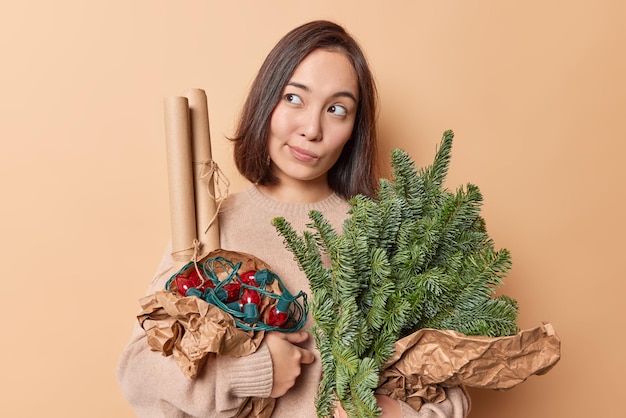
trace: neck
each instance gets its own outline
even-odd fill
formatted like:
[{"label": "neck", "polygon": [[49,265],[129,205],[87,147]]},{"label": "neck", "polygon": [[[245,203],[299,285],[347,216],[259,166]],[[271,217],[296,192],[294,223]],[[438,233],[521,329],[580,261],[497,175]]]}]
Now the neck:
[{"label": "neck", "polygon": [[333,192],[326,181],[314,183],[308,182],[304,183],[300,182],[286,182],[282,179],[280,184],[272,185],[257,185],[258,189],[267,196],[275,200],[286,203],[315,203],[323,200],[329,197]]}]

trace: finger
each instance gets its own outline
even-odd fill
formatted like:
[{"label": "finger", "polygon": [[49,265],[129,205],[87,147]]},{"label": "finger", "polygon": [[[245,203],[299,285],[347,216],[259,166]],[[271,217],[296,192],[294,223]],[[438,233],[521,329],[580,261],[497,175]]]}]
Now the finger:
[{"label": "finger", "polygon": [[300,349],[301,353],[301,358],[300,362],[304,364],[308,364],[312,363],[315,359],[315,357],[312,351],[305,349]]},{"label": "finger", "polygon": [[347,418],[347,414],[340,404],[341,403],[337,401],[336,403],[335,401],[335,408],[336,408],[333,415],[333,418]]},{"label": "finger", "polygon": [[300,331],[298,332],[288,333],[284,333],[285,337],[289,342],[294,343],[301,343],[307,340],[308,338],[308,332],[304,331]]}]

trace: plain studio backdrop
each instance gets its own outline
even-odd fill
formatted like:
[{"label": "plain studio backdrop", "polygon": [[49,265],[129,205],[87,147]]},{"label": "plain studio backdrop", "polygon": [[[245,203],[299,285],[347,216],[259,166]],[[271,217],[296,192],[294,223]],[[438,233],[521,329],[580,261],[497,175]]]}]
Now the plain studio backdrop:
[{"label": "plain studio backdrop", "polygon": [[0,229],[3,276],[0,412],[6,417],[133,417],[115,381],[116,364],[139,310],[138,299],[143,295],[170,236],[162,99],[195,87],[207,91],[215,157],[231,182],[231,193],[247,186],[234,170],[228,137],[251,82],[266,53],[285,32],[306,21],[323,18],[341,23],[360,41],[372,65],[380,91],[381,163],[387,168],[391,148],[407,149],[419,165],[429,165],[444,129],[456,132],[448,188],[471,182],[479,186],[485,197],[483,215],[497,247],[511,250],[514,266],[500,291],[519,300],[521,329],[551,322],[562,339],[562,359],[552,371],[505,392],[473,390],[473,418],[624,417],[625,413],[621,383],[625,371],[624,348],[624,179],[626,84],[626,8],[623,1],[518,2],[506,1],[223,1],[117,0],[94,2],[64,0],[6,2],[0,8],[0,191]]}]

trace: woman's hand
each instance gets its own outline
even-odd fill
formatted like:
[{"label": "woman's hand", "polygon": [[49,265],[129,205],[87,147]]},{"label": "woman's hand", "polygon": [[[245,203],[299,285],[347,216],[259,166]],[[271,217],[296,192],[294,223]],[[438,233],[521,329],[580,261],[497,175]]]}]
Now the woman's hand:
[{"label": "woman's hand", "polygon": [[378,405],[382,410],[381,418],[390,418],[401,417],[401,409],[400,404],[398,401],[386,396],[380,395],[375,395]]},{"label": "woman's hand", "polygon": [[[395,400],[386,396],[380,395],[375,395],[378,405],[382,410],[381,418],[392,418],[401,417],[401,413],[400,404]],[[335,411],[332,418],[348,418],[346,411],[342,408],[340,403],[337,401],[337,406]]]},{"label": "woman's hand", "polygon": [[290,333],[285,333],[274,331],[265,333],[264,340],[268,347],[271,357],[273,365],[273,386],[269,397],[276,398],[281,396],[294,386],[297,378],[301,373],[301,364],[310,364],[315,360],[312,351],[295,345],[308,340],[308,333],[305,331]]}]

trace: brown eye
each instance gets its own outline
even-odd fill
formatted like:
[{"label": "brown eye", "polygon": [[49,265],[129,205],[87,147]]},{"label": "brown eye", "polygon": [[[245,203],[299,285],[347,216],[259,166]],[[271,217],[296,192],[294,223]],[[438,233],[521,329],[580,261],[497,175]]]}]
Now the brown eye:
[{"label": "brown eye", "polygon": [[333,105],[329,107],[328,112],[338,116],[344,116],[347,114],[347,110],[344,106],[338,105]]},{"label": "brown eye", "polygon": [[294,104],[302,104],[302,100],[301,99],[298,95],[294,94],[286,94],[284,97],[287,102]]}]

